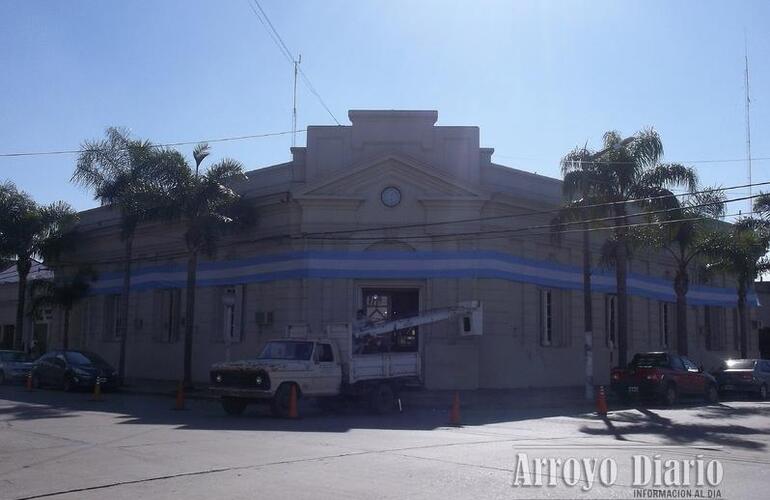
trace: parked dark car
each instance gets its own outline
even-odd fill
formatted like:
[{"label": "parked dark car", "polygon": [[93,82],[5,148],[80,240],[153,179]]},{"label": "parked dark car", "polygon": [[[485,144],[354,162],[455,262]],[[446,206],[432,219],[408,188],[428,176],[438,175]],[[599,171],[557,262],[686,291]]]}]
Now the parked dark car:
[{"label": "parked dark car", "polygon": [[28,377],[33,365],[27,354],[21,351],[5,350],[0,350],[0,386],[8,381],[23,381]]},{"label": "parked dark car", "polygon": [[732,393],[749,393],[755,395],[763,400],[767,399],[768,391],[770,384],[770,361],[761,359],[731,359],[725,361],[720,369],[714,373],[714,375],[719,385],[719,390],[721,394]]},{"label": "parked dark car", "polygon": [[118,374],[108,363],[95,353],[76,350],[58,350],[48,352],[35,361],[32,371],[32,383],[34,387],[56,387],[69,391],[77,389],[92,389],[98,380],[102,388],[106,390],[113,389],[120,385]]},{"label": "parked dark car", "polygon": [[661,352],[637,353],[625,369],[617,368],[613,369],[611,375],[611,389],[623,400],[634,398],[653,398],[660,399],[665,405],[674,405],[680,396],[692,396],[703,397],[707,402],[712,403],[718,401],[718,386],[715,378],[698,367],[694,362],[683,356]]}]

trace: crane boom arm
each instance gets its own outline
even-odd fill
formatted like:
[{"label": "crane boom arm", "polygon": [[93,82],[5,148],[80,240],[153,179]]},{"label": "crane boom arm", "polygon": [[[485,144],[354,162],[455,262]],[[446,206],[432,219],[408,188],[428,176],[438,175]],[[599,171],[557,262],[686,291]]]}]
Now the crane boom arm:
[{"label": "crane boom arm", "polygon": [[465,315],[469,317],[480,312],[481,306],[480,301],[470,301],[461,303],[456,306],[437,309],[425,312],[416,316],[389,321],[371,325],[367,325],[357,328],[353,332],[353,337],[358,338],[367,335],[380,335],[403,329],[426,324],[434,323],[443,320]]}]

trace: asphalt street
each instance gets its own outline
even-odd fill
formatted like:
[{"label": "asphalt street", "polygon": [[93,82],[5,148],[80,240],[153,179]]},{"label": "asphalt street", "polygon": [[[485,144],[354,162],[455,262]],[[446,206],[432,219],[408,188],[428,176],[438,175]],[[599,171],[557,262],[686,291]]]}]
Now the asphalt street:
[{"label": "asphalt street", "polygon": [[[566,409],[491,411],[463,409],[463,427],[447,427],[447,412],[410,409],[388,416],[374,416],[351,410],[325,414],[308,403],[302,405],[300,420],[285,420],[269,417],[264,409],[254,408],[241,417],[226,417],[216,403],[202,400],[188,401],[188,410],[173,411],[171,398],[108,393],[102,402],[89,401],[89,394],[52,391],[26,392],[22,387],[1,386],[0,391],[0,499],[116,499],[411,498],[633,498],[639,491],[631,485],[632,455],[673,460],[718,461],[724,474],[717,487],[676,488],[681,498],[768,498],[770,461],[770,402],[733,401],[710,406],[685,405],[672,408],[630,408],[611,411],[607,419]],[[615,483],[607,487],[584,471],[575,486],[567,485],[562,471],[522,469],[524,459],[574,459],[590,463],[612,457],[617,466]],[[542,481],[544,485],[513,485],[517,474],[533,483]],[[546,486],[552,475],[557,485]]]}]

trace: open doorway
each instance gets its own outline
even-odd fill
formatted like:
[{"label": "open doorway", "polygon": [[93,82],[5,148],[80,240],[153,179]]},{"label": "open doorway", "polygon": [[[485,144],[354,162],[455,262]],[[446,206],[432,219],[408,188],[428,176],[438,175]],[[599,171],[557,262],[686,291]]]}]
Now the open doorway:
[{"label": "open doorway", "polygon": [[[375,324],[419,315],[419,289],[386,289],[362,288],[363,319],[368,324]],[[360,339],[355,347],[356,352],[362,354],[371,354],[381,352],[417,352],[419,347],[418,327],[412,327],[394,331],[390,334]]]}]

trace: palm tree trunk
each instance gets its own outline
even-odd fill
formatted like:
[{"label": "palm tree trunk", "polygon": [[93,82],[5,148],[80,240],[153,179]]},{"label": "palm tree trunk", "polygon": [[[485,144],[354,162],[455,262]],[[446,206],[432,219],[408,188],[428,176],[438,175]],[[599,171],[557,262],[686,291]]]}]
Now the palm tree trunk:
[{"label": "palm tree trunk", "polygon": [[197,273],[197,250],[191,250],[188,254],[187,272],[186,295],[185,329],[184,342],[184,357],[183,364],[184,368],[183,377],[183,385],[186,387],[192,387],[191,365],[192,361],[192,349],[194,326],[195,300],[195,292]]},{"label": "palm tree trunk", "polygon": [[591,281],[591,258],[589,226],[586,222],[583,226],[583,281],[584,315],[584,339],[585,361],[585,396],[588,401],[593,400],[594,395],[593,368],[593,325],[592,304]]},{"label": "palm tree trunk", "polygon": [[64,310],[64,317],[63,336],[63,340],[62,345],[65,350],[69,348],[69,336],[70,308],[66,307]]},{"label": "palm tree trunk", "polygon": [[617,335],[618,357],[618,367],[625,368],[627,361],[628,327],[628,307],[627,284],[628,259],[627,244],[624,229],[617,226],[627,226],[627,220],[624,207],[620,204],[615,207],[616,215],[622,216],[615,220],[615,232],[617,240],[616,259],[616,282],[617,304]]},{"label": "palm tree trunk", "polygon": [[124,259],[124,269],[123,284],[120,308],[120,315],[118,325],[118,333],[120,342],[118,370],[120,379],[123,380],[125,375],[125,370],[126,350],[128,326],[129,310],[129,299],[131,279],[132,248],[133,242],[133,235],[129,235],[125,240]]},{"label": "palm tree trunk", "polygon": [[740,331],[740,350],[741,358],[746,359],[748,356],[748,328],[747,309],[746,305],[747,299],[746,297],[747,293],[746,287],[742,282],[738,289],[738,308]]},{"label": "palm tree trunk", "polygon": [[24,318],[27,284],[27,279],[31,266],[31,258],[19,256],[17,263],[18,284],[17,291],[17,299],[16,322],[14,336],[14,349],[21,350],[24,338]]},{"label": "palm tree trunk", "polygon": [[676,317],[677,339],[677,353],[685,357],[688,353],[687,309],[687,295],[689,287],[689,277],[685,266],[678,269],[675,277],[674,286],[676,297]]}]

